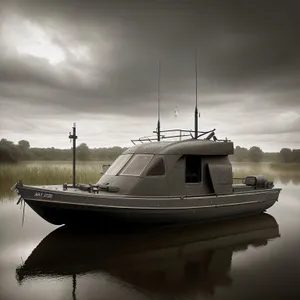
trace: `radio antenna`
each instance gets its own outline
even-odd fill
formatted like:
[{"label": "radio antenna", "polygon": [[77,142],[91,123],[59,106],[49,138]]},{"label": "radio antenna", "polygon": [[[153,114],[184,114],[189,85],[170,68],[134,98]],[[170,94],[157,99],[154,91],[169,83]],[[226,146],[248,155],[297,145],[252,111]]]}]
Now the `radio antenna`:
[{"label": "radio antenna", "polygon": [[198,137],[198,85],[197,87],[198,79],[198,52],[196,47],[196,59],[195,66],[196,84],[196,93],[195,110],[194,116],[195,130],[195,134],[194,138],[197,139]]},{"label": "radio antenna", "polygon": [[161,64],[159,59],[158,66],[158,113],[157,130],[157,141],[160,141],[160,84],[161,68]]},{"label": "radio antenna", "polygon": [[76,122],[75,124],[74,122],[72,130],[73,129],[72,135],[70,131],[69,135],[70,141],[73,140],[73,183],[72,187],[76,188],[76,138],[77,140],[76,131]]}]

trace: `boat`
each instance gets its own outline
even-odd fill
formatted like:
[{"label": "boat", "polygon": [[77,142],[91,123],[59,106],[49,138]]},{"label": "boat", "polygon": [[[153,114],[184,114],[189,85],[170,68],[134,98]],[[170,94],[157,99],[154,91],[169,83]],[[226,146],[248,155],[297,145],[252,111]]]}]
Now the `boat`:
[{"label": "boat", "polygon": [[91,223],[110,226],[131,225],[135,224],[151,226],[192,222],[197,222],[250,215],[262,213],[273,205],[278,200],[281,189],[275,188],[273,183],[261,175],[239,178],[240,183],[234,183],[233,178],[232,166],[229,158],[234,152],[234,143],[227,139],[218,139],[214,129],[207,131],[198,131],[198,108],[196,92],[196,102],[194,116],[195,130],[178,129],[160,130],[160,97],[158,97],[158,122],[154,137],[143,137],[131,141],[134,145],[123,152],[104,173],[97,183],[76,183],[76,125],[73,126],[73,133],[68,135],[73,141],[73,184],[62,183],[61,185],[39,186],[24,185],[21,179],[13,187],[20,196],[19,204],[23,200],[38,214],[47,221],[56,225],[65,224],[75,226],[83,226]]},{"label": "boat", "polygon": [[274,240],[280,237],[279,227],[275,219],[266,213],[261,215],[220,221],[210,223],[152,228],[146,231],[136,227],[134,231],[125,229],[121,232],[113,230],[79,230],[65,226],[55,229],[40,242],[25,261],[16,268],[16,277],[18,282],[23,285],[31,279],[37,279],[42,278],[44,282],[48,279],[52,281],[57,278],[62,282],[69,282],[73,277],[73,296],[78,292],[85,290],[86,278],[94,277],[98,280],[103,277],[110,281],[119,283],[123,287],[127,285],[132,289],[177,296],[187,293],[207,293],[212,294],[218,286],[231,286],[233,282],[230,271],[234,253],[245,251],[250,247],[264,247]]},{"label": "boat", "polygon": [[68,224],[74,226],[82,226],[89,223],[111,226],[136,224],[145,225],[161,225],[212,220],[262,213],[273,205],[278,199],[281,189],[274,187],[274,183],[261,176],[246,176],[241,183],[233,183],[233,173],[229,155],[233,153],[233,142],[226,140],[215,140],[193,138],[176,141],[156,141],[138,144],[124,151],[113,163],[95,184],[88,184],[37,186],[25,185],[20,179],[13,188],[30,207],[45,220],[56,225]]}]

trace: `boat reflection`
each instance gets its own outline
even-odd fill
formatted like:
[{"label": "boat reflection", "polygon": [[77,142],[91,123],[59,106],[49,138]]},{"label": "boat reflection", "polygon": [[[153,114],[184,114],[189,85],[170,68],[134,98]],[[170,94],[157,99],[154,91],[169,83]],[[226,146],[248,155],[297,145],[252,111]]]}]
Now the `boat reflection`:
[{"label": "boat reflection", "polygon": [[24,264],[17,268],[16,273],[19,284],[28,278],[44,276],[56,277],[67,276],[73,277],[73,297],[75,299],[76,275],[89,273],[96,274],[103,273],[108,274],[122,282],[128,283],[133,287],[145,289],[150,292],[179,295],[183,293],[200,292],[213,295],[215,287],[231,285],[230,271],[233,252],[245,250],[250,246],[258,247],[266,245],[269,240],[280,236],[278,224],[272,216],[265,214],[261,215],[233,220],[221,221],[209,224],[197,224],[181,227],[177,226],[160,229],[154,229],[145,231],[116,233],[112,232],[90,232],[61,227],[46,236],[33,251]]}]

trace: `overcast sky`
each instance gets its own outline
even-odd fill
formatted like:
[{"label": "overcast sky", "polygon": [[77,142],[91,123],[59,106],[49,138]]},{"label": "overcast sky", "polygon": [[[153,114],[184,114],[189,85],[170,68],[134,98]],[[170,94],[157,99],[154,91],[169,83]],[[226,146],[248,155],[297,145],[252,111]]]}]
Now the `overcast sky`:
[{"label": "overcast sky", "polygon": [[[300,148],[300,32],[299,1],[261,1],[141,0],[101,0],[95,1],[63,0],[0,0],[0,137],[15,141],[26,139],[34,146],[69,148],[68,134],[74,121],[78,126],[79,143],[84,142],[93,147],[120,145],[129,147],[131,139],[152,134],[157,122],[157,99],[158,61],[161,60],[161,115],[162,129],[180,127],[192,130],[195,98],[195,49],[198,48],[198,107],[201,114],[199,121],[200,130],[217,129],[217,138],[229,138],[237,145],[248,147],[258,145],[265,151],[278,151],[283,147]],[[176,107],[178,116],[173,113]]]}]

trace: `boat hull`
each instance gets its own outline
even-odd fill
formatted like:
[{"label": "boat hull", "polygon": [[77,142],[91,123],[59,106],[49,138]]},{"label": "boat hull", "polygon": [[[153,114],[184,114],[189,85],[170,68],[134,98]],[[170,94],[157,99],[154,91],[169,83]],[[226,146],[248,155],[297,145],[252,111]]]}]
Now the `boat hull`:
[{"label": "boat hull", "polygon": [[180,223],[198,222],[210,220],[238,217],[263,213],[274,204],[276,200],[260,203],[247,204],[242,206],[236,206],[217,208],[212,207],[203,209],[182,209],[174,210],[164,209],[156,211],[145,209],[131,210],[119,208],[115,208],[83,209],[62,204],[59,208],[55,205],[47,203],[34,202],[29,200],[25,200],[31,208],[45,220],[55,225],[60,225],[65,224],[75,226],[83,226],[96,224],[113,226],[141,224],[142,225],[164,225]]},{"label": "boat hull", "polygon": [[83,227],[89,225],[97,225],[113,227],[122,225],[137,225],[135,224],[150,226],[198,222],[258,214],[262,213],[272,206],[278,199],[280,189],[272,189],[252,192],[234,193],[229,195],[215,196],[211,195],[194,197],[158,197],[154,198],[148,197],[131,197],[124,195],[106,195],[110,193],[96,194],[88,194],[73,192],[58,191],[53,188],[43,188],[27,186],[23,186],[18,188],[20,195],[33,210],[44,219],[49,222],[56,225],[67,224],[67,225]]}]

